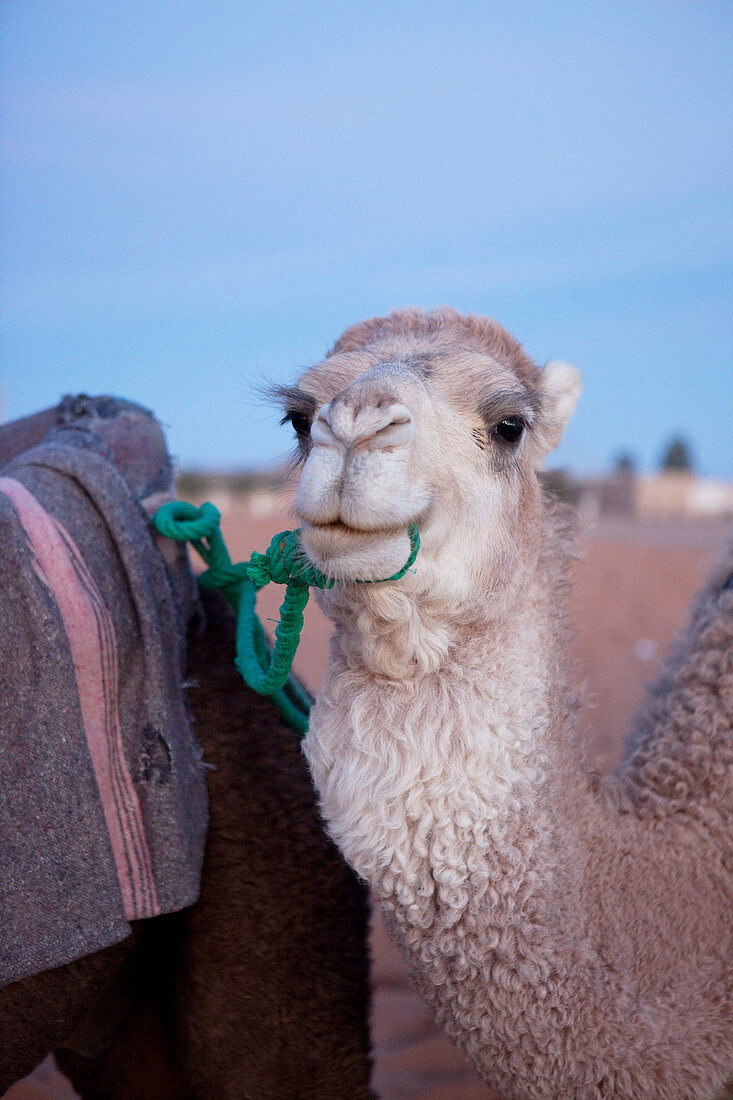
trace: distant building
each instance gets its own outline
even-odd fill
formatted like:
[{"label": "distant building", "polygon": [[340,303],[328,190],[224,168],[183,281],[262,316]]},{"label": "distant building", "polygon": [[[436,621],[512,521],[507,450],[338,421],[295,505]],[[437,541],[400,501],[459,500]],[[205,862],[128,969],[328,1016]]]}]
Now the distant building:
[{"label": "distant building", "polygon": [[699,519],[733,515],[733,483],[696,477],[688,472],[669,470],[658,474],[639,478],[635,482],[635,513],[641,518],[675,518]]},{"label": "distant building", "polygon": [[693,473],[676,470],[669,470],[650,475],[635,476],[632,472],[622,468],[609,475],[575,479],[565,471],[551,471],[542,476],[545,487],[576,507],[585,521],[591,523],[602,516],[635,517],[642,519],[707,519],[733,516],[733,483],[697,477]]},{"label": "distant building", "polygon": [[223,515],[241,509],[253,516],[259,518],[274,514],[282,508],[289,479],[286,471],[181,471],[177,477],[176,489],[178,497],[199,506],[206,500],[215,505]]}]

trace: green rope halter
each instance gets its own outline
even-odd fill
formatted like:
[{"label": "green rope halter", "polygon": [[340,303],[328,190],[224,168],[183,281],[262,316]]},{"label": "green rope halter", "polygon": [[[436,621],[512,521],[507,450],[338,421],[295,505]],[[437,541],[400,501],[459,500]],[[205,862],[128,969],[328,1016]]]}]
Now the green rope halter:
[{"label": "green rope halter", "polygon": [[[237,614],[236,643],[236,666],[249,686],[260,693],[271,696],[288,723],[301,734],[307,730],[311,699],[290,674],[303,625],[303,614],[311,587],[326,589],[333,587],[335,580],[324,575],[307,558],[300,545],[299,530],[281,532],[273,538],[265,554],[254,552],[247,563],[232,563],[220,529],[220,512],[208,501],[199,508],[182,501],[174,501],[160,507],[153,517],[154,528],[161,534],[177,541],[189,541],[209,568],[198,578],[202,587],[221,589]],[[258,590],[271,582],[287,585],[273,647],[270,653],[262,626],[256,614],[256,595]],[[409,527],[410,554],[404,567],[390,577],[367,583],[380,583],[401,579],[414,563],[420,546],[418,526],[412,522]]]}]

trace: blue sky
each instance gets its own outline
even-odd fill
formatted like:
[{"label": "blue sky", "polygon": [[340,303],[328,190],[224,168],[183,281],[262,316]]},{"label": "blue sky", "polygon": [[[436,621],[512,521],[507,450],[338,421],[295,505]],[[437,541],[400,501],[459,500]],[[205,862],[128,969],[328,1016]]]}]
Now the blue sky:
[{"label": "blue sky", "polygon": [[623,450],[652,469],[672,434],[686,436],[702,473],[733,479],[733,155],[733,8],[725,2],[480,2],[476,0],[255,2],[5,0],[0,11],[0,246],[2,250],[0,393],[3,417],[19,416],[56,402],[64,391],[116,392],[151,406],[168,428],[171,447],[183,466],[228,467],[269,464],[289,449],[289,438],[255,393],[263,379],[292,380],[303,367],[320,358],[346,324],[402,305],[447,305],[494,316],[517,336],[537,362],[564,357],[584,370],[586,393],[554,462],[582,472],[601,471]]}]

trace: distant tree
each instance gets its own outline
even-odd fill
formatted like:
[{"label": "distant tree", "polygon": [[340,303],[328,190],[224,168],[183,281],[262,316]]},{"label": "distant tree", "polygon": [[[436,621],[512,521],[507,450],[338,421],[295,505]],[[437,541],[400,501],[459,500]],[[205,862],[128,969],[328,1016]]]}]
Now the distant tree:
[{"label": "distant tree", "polygon": [[613,468],[613,473],[618,476],[629,478],[636,476],[637,464],[634,455],[629,452],[622,452],[616,457]]},{"label": "distant tree", "polygon": [[661,469],[666,472],[671,471],[692,473],[694,468],[691,451],[685,439],[681,437],[674,437],[668,444],[661,461]]}]

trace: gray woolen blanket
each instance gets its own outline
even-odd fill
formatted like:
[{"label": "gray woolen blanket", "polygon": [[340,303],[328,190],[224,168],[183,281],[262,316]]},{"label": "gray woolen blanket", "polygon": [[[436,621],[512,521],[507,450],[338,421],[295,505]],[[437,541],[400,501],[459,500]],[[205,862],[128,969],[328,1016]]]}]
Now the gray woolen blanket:
[{"label": "gray woolen blanket", "polygon": [[65,963],[126,938],[130,921],[177,910],[197,899],[207,819],[206,789],[200,751],[185,710],[182,686],[186,616],[144,510],[133,491],[139,471],[135,448],[145,449],[159,427],[148,412],[115,399],[76,399],[59,408],[58,424],[40,443],[20,453],[13,436],[13,458],[0,468],[0,979],[0,985]]}]

